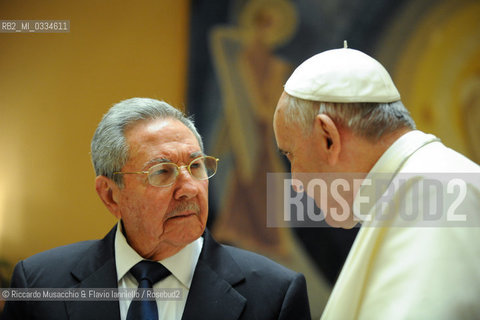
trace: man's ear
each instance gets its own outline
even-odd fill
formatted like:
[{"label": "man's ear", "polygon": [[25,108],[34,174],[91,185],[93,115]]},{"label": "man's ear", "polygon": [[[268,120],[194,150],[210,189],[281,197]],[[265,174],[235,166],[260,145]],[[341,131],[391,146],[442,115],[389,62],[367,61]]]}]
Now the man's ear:
[{"label": "man's ear", "polygon": [[114,181],[104,176],[97,176],[95,182],[96,191],[100,198],[107,208],[113,215],[119,219],[121,218],[121,214],[117,200],[117,195],[119,191],[119,188]]},{"label": "man's ear", "polygon": [[328,164],[332,166],[337,164],[339,157],[341,149],[341,144],[340,133],[337,126],[334,122],[328,115],[324,114],[318,114],[315,119],[315,126],[318,131],[322,137],[323,141],[322,146],[327,156]]}]

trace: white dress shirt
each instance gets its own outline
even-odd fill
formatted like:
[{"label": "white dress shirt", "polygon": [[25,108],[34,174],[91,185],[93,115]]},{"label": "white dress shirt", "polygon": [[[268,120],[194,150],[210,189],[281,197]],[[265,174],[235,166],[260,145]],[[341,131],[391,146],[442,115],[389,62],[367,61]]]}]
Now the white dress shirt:
[{"label": "white dress shirt", "polygon": [[[183,314],[186,302],[193,276],[203,245],[203,238],[201,237],[191,243],[174,255],[160,261],[158,261],[171,272],[171,275],[153,285],[153,289],[180,289],[182,298],[178,300],[157,299],[157,303],[159,319],[176,319],[180,320]],[[129,288],[138,288],[138,282],[129,271],[132,267],[143,259],[128,243],[122,232],[122,226],[119,221],[115,238],[115,258],[118,284],[118,288],[124,289]],[[124,299],[120,299],[119,302],[121,320],[126,320],[128,309],[132,300]]]}]

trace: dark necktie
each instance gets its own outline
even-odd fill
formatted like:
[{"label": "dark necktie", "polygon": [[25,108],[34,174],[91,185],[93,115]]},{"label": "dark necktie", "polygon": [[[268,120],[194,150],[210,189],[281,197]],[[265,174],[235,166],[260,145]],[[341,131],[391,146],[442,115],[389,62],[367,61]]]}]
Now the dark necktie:
[{"label": "dark necktie", "polygon": [[[156,262],[144,260],[138,263],[130,269],[130,273],[136,278],[139,284],[138,288],[143,289],[151,289],[155,283],[160,281],[169,275],[170,271],[160,264]],[[133,299],[128,310],[127,316],[127,320],[158,320],[158,312],[156,300],[138,299]]]}]

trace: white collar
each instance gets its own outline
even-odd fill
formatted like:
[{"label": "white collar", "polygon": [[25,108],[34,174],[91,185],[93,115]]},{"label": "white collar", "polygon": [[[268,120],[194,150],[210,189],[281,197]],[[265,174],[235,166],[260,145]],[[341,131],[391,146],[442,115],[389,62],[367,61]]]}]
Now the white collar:
[{"label": "white collar", "polygon": [[[170,271],[175,278],[179,281],[189,290],[193,276],[203,245],[203,238],[199,237],[174,255],[159,261],[163,265]],[[144,260],[128,243],[122,231],[122,226],[121,221],[118,221],[114,244],[115,252],[115,259],[117,275],[117,281],[120,281],[129,271],[133,266],[142,260]]]},{"label": "white collar", "polygon": [[[380,196],[384,193],[403,165],[411,155],[424,146],[430,143],[440,141],[440,139],[433,135],[424,133],[418,130],[413,130],[403,135],[394,142],[382,155],[375,164],[367,175],[358,192],[354,200],[354,214],[358,217],[369,213],[372,208],[375,204]],[[359,194],[370,199],[368,203],[362,204],[360,213],[359,211]],[[382,184],[375,184],[375,180],[382,181]],[[372,185],[367,185],[365,181],[370,181]]]},{"label": "white collar", "polygon": [[404,134],[393,143],[384,153],[375,164],[369,173],[369,175],[377,173],[390,173],[393,175],[397,173],[408,158],[419,149],[432,142],[440,141],[440,139],[431,134],[427,134],[418,130],[414,130]]}]

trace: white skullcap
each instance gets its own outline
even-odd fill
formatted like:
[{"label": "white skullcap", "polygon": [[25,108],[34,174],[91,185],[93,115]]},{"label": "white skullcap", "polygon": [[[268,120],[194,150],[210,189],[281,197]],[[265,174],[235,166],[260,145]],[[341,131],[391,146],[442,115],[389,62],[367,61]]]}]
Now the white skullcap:
[{"label": "white skullcap", "polygon": [[387,71],[379,62],[360,51],[346,48],[325,51],[310,58],[301,64],[293,73],[285,84],[284,89],[289,95],[306,100],[330,102],[341,102],[345,103],[356,102],[368,102],[387,103],[400,100],[400,95]]}]

